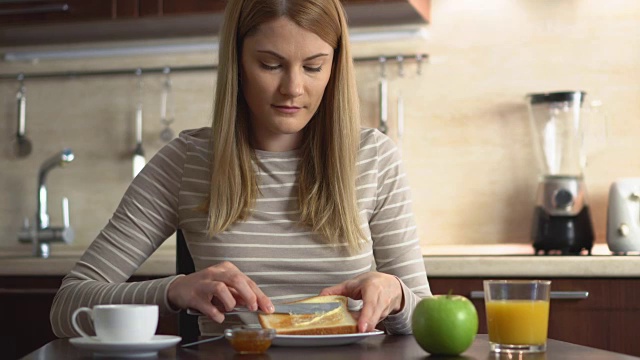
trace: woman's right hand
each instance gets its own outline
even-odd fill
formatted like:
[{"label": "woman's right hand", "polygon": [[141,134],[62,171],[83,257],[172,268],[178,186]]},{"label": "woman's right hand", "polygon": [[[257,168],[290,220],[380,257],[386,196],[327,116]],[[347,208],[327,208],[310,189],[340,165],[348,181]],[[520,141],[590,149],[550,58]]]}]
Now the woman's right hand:
[{"label": "woman's right hand", "polygon": [[172,282],[167,291],[168,301],[172,307],[183,309],[191,308],[198,311],[221,324],[224,320],[224,311],[230,311],[237,305],[243,305],[253,311],[260,309],[267,313],[272,313],[274,309],[272,302],[258,287],[255,282],[243,273],[231,262],[226,261],[188,275],[179,277]]}]

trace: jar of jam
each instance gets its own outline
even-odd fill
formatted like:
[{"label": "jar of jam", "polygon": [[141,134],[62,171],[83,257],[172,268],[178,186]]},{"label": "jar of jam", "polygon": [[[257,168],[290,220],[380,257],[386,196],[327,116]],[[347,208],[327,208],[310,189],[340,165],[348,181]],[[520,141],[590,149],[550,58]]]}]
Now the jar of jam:
[{"label": "jar of jam", "polygon": [[271,329],[264,329],[259,327],[247,326],[238,326],[236,325],[229,329],[226,329],[224,333],[226,338],[235,350],[237,352],[241,354],[260,354],[265,352],[271,345],[272,340],[276,334],[275,330]]}]

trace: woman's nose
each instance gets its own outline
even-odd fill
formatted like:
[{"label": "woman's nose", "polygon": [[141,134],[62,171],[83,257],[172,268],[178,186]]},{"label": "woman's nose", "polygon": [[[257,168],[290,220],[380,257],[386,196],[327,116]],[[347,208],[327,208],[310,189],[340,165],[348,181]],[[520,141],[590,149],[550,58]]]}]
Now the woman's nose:
[{"label": "woman's nose", "polygon": [[297,97],[302,95],[304,91],[302,76],[303,75],[296,71],[289,71],[283,78],[281,83],[280,90],[281,94],[294,97]]}]

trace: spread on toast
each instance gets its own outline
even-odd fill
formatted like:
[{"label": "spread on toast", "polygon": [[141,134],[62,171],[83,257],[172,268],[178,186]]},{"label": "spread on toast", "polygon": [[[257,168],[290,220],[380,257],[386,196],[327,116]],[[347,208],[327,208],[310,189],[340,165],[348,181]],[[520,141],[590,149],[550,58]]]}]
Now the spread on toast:
[{"label": "spread on toast", "polygon": [[317,296],[294,302],[297,303],[315,303],[338,302],[342,305],[331,311],[312,314],[259,314],[259,320],[262,327],[276,330],[277,334],[284,335],[328,335],[357,333],[357,322],[349,312],[347,306],[348,300],[345,296],[332,295],[330,296]]}]

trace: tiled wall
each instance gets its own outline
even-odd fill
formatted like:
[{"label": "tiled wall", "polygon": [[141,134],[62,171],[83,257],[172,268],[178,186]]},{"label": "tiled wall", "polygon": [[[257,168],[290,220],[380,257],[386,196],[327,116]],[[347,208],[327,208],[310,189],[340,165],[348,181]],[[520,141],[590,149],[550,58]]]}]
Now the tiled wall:
[{"label": "tiled wall", "polygon": [[[640,29],[640,3],[634,0],[603,1],[511,0],[433,0],[433,20],[426,40],[357,45],[355,55],[360,56],[427,51],[432,59],[417,76],[415,64],[405,63],[405,77],[399,77],[393,63],[387,68],[389,79],[391,135],[395,137],[395,101],[400,93],[405,103],[405,135],[401,146],[414,197],[414,207],[423,245],[528,243],[537,173],[524,100],[525,93],[574,89],[587,91],[589,100],[600,100],[609,120],[609,143],[593,153],[586,171],[586,180],[598,242],[604,242],[608,184],[620,177],[640,177]],[[52,224],[60,224],[59,200],[68,195],[77,241],[71,246],[84,249],[106,223],[131,179],[136,81],[133,76],[123,77],[40,80],[28,82],[28,135],[34,146],[30,157],[16,158],[11,151],[16,123],[15,94],[17,82],[0,81],[0,247],[14,247],[23,216],[34,216],[36,199],[36,176],[39,163],[65,146],[72,147],[78,158],[67,167],[53,171],[49,178]],[[200,72],[173,76],[177,110],[176,130],[209,124],[215,73]],[[210,63],[214,61],[209,55],[189,54],[178,56],[143,57],[43,62],[35,64],[0,64],[0,73],[140,67]],[[162,76],[149,76],[145,78],[144,146],[149,155],[161,147],[159,107]],[[364,123],[376,126],[378,65],[357,65]]]}]

